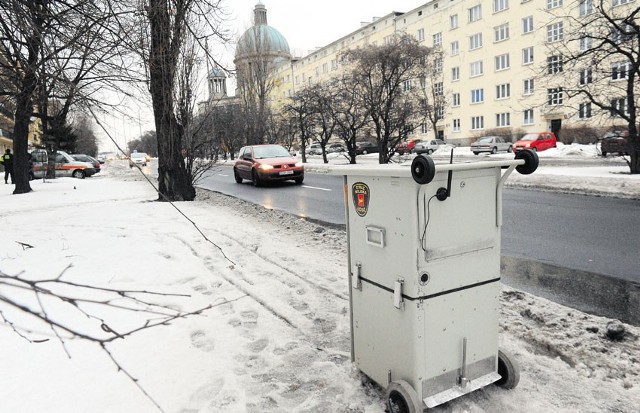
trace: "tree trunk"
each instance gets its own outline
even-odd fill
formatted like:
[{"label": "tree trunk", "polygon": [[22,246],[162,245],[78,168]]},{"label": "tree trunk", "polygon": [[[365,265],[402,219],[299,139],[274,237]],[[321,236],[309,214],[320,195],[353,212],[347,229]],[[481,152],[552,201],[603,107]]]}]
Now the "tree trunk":
[{"label": "tree trunk", "polygon": [[[149,4],[149,18],[151,33],[151,48],[149,58],[150,89],[152,98],[158,144],[159,200],[165,201],[191,201],[195,199],[195,190],[186,169],[182,152],[183,129],[176,119],[173,95],[179,47],[182,42],[182,32],[184,21],[180,21],[176,25],[172,26],[166,2],[159,0],[151,0]],[[171,11],[182,15],[184,10]],[[179,16],[173,16],[177,20],[181,20]]]},{"label": "tree trunk", "polygon": [[[30,120],[30,115],[32,111],[30,98],[31,94],[35,88],[35,76],[32,80],[26,79],[22,82],[26,87],[17,95],[16,104],[13,147],[14,153],[14,160],[13,165],[14,169],[13,182],[15,186],[13,194],[29,193],[31,189],[29,181],[28,137]],[[29,88],[27,84],[30,80],[33,86]]]}]

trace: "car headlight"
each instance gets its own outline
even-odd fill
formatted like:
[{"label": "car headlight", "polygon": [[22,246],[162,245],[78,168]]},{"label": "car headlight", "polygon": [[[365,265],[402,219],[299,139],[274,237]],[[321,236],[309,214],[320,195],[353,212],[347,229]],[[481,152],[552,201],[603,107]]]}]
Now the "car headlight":
[{"label": "car headlight", "polygon": [[304,165],[304,163],[300,161],[301,162],[298,162],[294,165],[297,167],[303,167]]},{"label": "car headlight", "polygon": [[265,164],[261,164],[259,167],[260,169],[265,170],[269,170],[274,168],[273,165]]},{"label": "car headlight", "polygon": [[524,146],[527,148],[529,148],[531,144],[529,143],[528,143]]}]

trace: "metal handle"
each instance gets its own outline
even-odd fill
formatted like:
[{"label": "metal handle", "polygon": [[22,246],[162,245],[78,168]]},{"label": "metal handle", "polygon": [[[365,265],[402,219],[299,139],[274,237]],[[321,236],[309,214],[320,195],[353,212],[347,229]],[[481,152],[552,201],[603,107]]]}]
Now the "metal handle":
[{"label": "metal handle", "polygon": [[354,268],[351,275],[352,275],[352,285],[354,289],[355,289],[362,290],[361,273],[362,264],[358,262],[354,265]]},{"label": "metal handle", "polygon": [[395,308],[404,310],[404,306],[405,304],[402,296],[404,280],[403,278],[398,278],[394,285],[394,304]]}]

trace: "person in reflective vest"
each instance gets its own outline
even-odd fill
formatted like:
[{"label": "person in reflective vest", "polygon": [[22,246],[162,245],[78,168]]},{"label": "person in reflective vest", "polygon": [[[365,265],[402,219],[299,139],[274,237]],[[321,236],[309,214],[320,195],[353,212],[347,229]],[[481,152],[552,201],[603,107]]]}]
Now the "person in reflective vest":
[{"label": "person in reflective vest", "polygon": [[5,174],[4,179],[6,184],[8,184],[8,178],[11,177],[11,183],[14,184],[13,167],[13,157],[10,149],[6,149],[6,153],[0,157],[0,162],[4,166]]}]

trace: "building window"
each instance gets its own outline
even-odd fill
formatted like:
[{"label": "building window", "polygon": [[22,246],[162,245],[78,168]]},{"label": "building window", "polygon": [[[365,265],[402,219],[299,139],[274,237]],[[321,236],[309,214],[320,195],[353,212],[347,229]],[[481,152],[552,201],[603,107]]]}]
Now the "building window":
[{"label": "building window", "polygon": [[612,0],[612,6],[617,6],[628,3],[633,0]]},{"label": "building window", "polygon": [[295,77],[295,83],[297,86],[300,82],[299,76],[297,74]]},{"label": "building window", "polygon": [[630,62],[626,61],[622,61],[620,62],[616,62],[612,64],[611,77],[612,80],[616,80],[627,79],[630,67]]},{"label": "building window", "polygon": [[437,47],[441,46],[442,42],[442,33],[440,32],[433,35],[433,47]]},{"label": "building window", "polygon": [[452,105],[453,107],[457,107],[460,106],[460,93],[453,93],[452,96]]},{"label": "building window", "polygon": [[550,43],[558,41],[563,40],[563,22],[558,22],[547,26],[547,43]]},{"label": "building window", "polygon": [[334,59],[331,61],[332,71],[334,70],[337,70],[338,68],[338,63],[337,59]]},{"label": "building window", "polygon": [[459,41],[455,40],[457,41],[452,42],[451,45],[451,55],[454,56],[459,54]]},{"label": "building window", "polygon": [[477,89],[471,90],[471,103],[482,103],[484,100],[484,91],[481,87],[480,89]]},{"label": "building window", "polygon": [[550,74],[554,74],[558,73],[563,72],[563,67],[562,56],[558,55],[555,55],[547,57],[547,73]]},{"label": "building window", "polygon": [[403,90],[406,92],[411,90],[412,88],[412,83],[410,79],[409,80],[405,80],[403,83]]},{"label": "building window", "polygon": [[509,7],[508,4],[508,0],[494,0],[493,3],[493,10],[494,12],[498,12],[506,9]]},{"label": "building window", "polygon": [[509,27],[508,23],[506,23],[499,26],[495,27],[494,28],[494,42],[499,42],[505,40],[509,38]]},{"label": "building window", "polygon": [[590,14],[593,13],[593,0],[580,0],[579,3],[579,15],[581,16],[585,16]]},{"label": "building window", "polygon": [[611,39],[613,43],[618,44],[622,44],[626,42],[630,41],[634,39],[637,32],[635,28],[628,24],[621,22],[618,27],[613,26],[611,29]]},{"label": "building window", "polygon": [[528,109],[523,111],[523,124],[526,125],[532,125],[534,122],[534,110],[532,109]]},{"label": "building window", "polygon": [[417,31],[417,37],[418,41],[424,41],[425,37],[424,30],[423,28]]},{"label": "building window", "polygon": [[505,54],[499,55],[495,57],[495,70],[498,71],[507,69],[510,67],[509,54],[507,53]]},{"label": "building window", "polygon": [[436,82],[438,83],[434,83],[433,89],[434,91],[434,95],[437,96],[442,96],[444,92],[443,86],[443,82]]},{"label": "building window", "polygon": [[529,79],[525,79],[523,83],[523,94],[525,95],[529,95],[533,94],[534,90],[534,80],[535,79],[531,78]]},{"label": "building window", "polygon": [[586,68],[579,71],[580,75],[579,82],[580,85],[585,85],[589,84],[593,82],[593,74],[592,76],[593,71],[592,68]]},{"label": "building window", "polygon": [[442,106],[436,106],[435,109],[434,113],[436,120],[440,120],[444,118],[444,110]]},{"label": "building window", "polygon": [[563,89],[560,87],[556,88],[551,88],[547,89],[547,104],[550,106],[557,105],[561,105],[563,102]]},{"label": "building window", "polygon": [[441,73],[443,68],[443,60],[442,58],[438,58],[434,60],[434,72],[437,73]]},{"label": "building window", "polygon": [[450,16],[450,29],[454,29],[458,28],[458,15],[456,14]]},{"label": "building window", "polygon": [[510,85],[511,84],[507,83],[505,84],[497,85],[496,88],[496,99],[505,99],[510,97]]},{"label": "building window", "polygon": [[426,78],[423,76],[422,75],[419,79],[419,84],[421,89],[425,89],[426,85]]},{"label": "building window", "polygon": [[534,60],[534,47],[528,47],[523,49],[522,50],[522,61],[523,65],[533,64]]},{"label": "building window", "polygon": [[579,106],[578,115],[579,119],[587,119],[592,117],[592,109],[591,111],[592,106],[591,102],[587,102],[585,103],[581,103]]},{"label": "building window", "polygon": [[614,117],[618,116],[622,114],[628,115],[628,110],[627,99],[625,98],[619,98],[617,99],[612,99],[611,102],[611,116]]},{"label": "building window", "polygon": [[323,73],[328,73],[328,63],[323,63]]},{"label": "building window", "polygon": [[484,117],[482,116],[475,116],[471,118],[471,129],[474,130],[484,129]]},{"label": "building window", "polygon": [[510,126],[510,113],[506,112],[508,113],[500,113],[496,114],[496,127],[506,127]]},{"label": "building window", "polygon": [[458,81],[460,78],[460,72],[459,67],[453,67],[452,70],[452,81]]},{"label": "building window", "polygon": [[478,49],[478,48],[482,47],[482,33],[478,33],[469,37],[469,49],[472,50]]},{"label": "building window", "polygon": [[529,16],[522,19],[523,34],[529,33],[534,31],[534,25],[533,16]]},{"label": "building window", "polygon": [[454,132],[458,132],[461,130],[461,126],[460,119],[453,119],[452,122],[452,128]]},{"label": "building window", "polygon": [[468,10],[469,14],[469,22],[474,22],[480,20],[482,17],[482,9],[481,5],[478,5],[473,7]]},{"label": "building window", "polygon": [[582,51],[586,51],[592,48],[593,46],[593,38],[591,35],[587,34],[581,34],[579,40],[579,50]]},{"label": "building window", "polygon": [[482,60],[478,61],[477,61],[470,63],[470,77],[472,77],[479,76],[483,74],[483,64]]},{"label": "building window", "polygon": [[428,129],[426,124],[425,123],[421,123],[420,131],[422,135],[423,134],[427,133]]},{"label": "building window", "polygon": [[563,0],[547,0],[547,9],[551,9],[556,8],[562,6],[563,2]]}]

